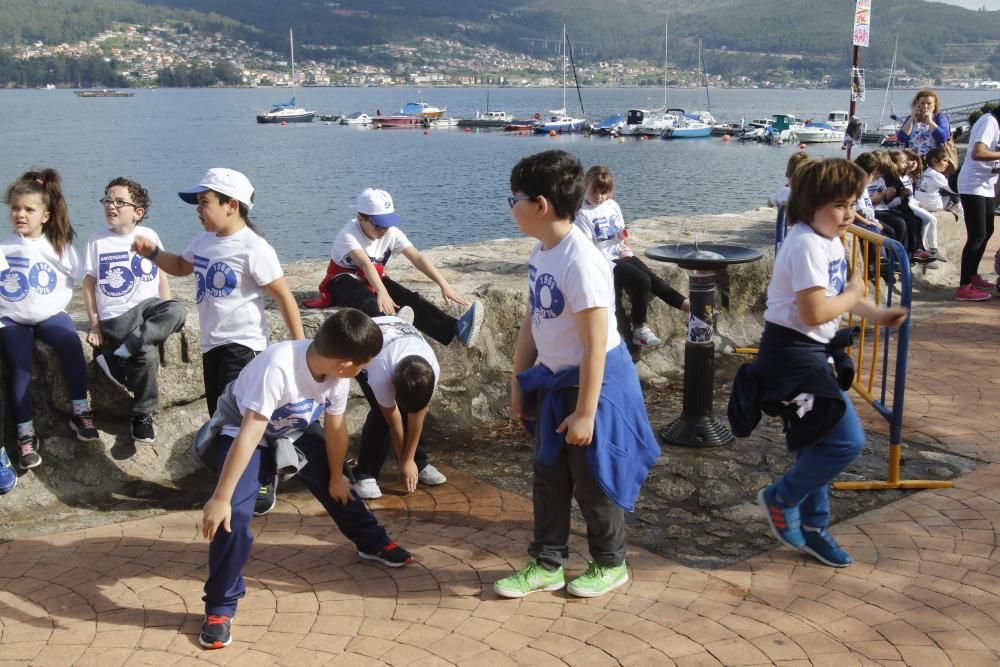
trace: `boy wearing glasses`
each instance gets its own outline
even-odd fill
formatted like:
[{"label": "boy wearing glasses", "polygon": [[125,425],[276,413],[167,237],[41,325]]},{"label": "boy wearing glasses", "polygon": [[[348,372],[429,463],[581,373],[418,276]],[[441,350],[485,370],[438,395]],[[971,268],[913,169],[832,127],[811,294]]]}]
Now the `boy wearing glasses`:
[{"label": "boy wearing glasses", "polygon": [[119,176],[108,184],[100,201],[108,227],[96,233],[88,240],[85,255],[84,301],[91,327],[86,340],[99,352],[95,357],[97,364],[114,384],[132,393],[134,397],[131,413],[131,434],[135,442],[151,443],[156,439],[152,414],[158,406],[157,372],[159,363],[158,346],[185,325],[186,309],[180,302],[172,300],[166,274],[160,272],[155,264],[131,250],[135,237],[148,238],[161,248],[159,236],[148,227],[137,227],[148,211],[150,203],[148,193],[140,184]]},{"label": "boy wearing glasses", "polygon": [[641,486],[660,453],[650,426],[636,372],[616,327],[614,286],[611,267],[602,254],[573,222],[584,196],[585,180],[579,160],[564,151],[547,151],[522,159],[513,169],[510,178],[512,214],[520,231],[538,240],[528,262],[528,305],[517,339],[511,388],[511,411],[536,438],[533,487],[534,535],[527,551],[531,557],[525,567],[494,583],[494,591],[502,597],[519,598],[534,592],[559,590],[566,586],[563,569],[568,553],[571,502],[575,497],[585,519],[591,560],[585,573],[569,582],[567,589],[573,596],[597,597],[627,583],[624,511],[632,511]]}]

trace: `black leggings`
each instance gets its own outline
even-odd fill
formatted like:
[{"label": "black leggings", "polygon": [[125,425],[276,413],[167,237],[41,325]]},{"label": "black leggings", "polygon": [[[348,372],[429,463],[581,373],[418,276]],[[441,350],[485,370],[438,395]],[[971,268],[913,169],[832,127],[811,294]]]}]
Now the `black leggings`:
[{"label": "black leggings", "polygon": [[[615,260],[613,272],[616,297],[616,313],[619,331],[627,340],[631,341],[631,333],[633,329],[646,323],[650,295],[658,297],[672,307],[680,309],[685,297],[671,287],[655,272],[646,265],[636,256]],[[629,323],[629,318],[625,315],[622,300],[622,292],[628,293],[631,304],[631,327]]]},{"label": "black leggings", "polygon": [[988,243],[994,232],[994,221],[995,197],[961,194],[961,200],[964,211],[964,217],[967,234],[967,240],[962,252],[960,286],[969,285],[974,276],[978,274],[978,268],[986,249]]}]

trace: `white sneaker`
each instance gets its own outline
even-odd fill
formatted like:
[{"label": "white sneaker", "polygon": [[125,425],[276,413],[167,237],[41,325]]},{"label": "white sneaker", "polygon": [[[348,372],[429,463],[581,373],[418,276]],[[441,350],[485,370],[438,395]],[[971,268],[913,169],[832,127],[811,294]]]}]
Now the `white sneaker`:
[{"label": "white sneaker", "polygon": [[396,316],[403,321],[408,324],[413,324],[414,319],[415,315],[413,309],[408,306],[403,306],[397,311]]},{"label": "white sneaker", "polygon": [[380,498],[382,494],[376,480],[372,478],[367,478],[356,481],[352,486],[352,489],[357,497],[363,499],[375,499]]},{"label": "white sneaker", "polygon": [[662,340],[656,336],[656,335],[646,324],[633,330],[633,335],[632,339],[633,343],[642,347],[656,347],[662,344]]},{"label": "white sneaker", "polygon": [[429,486],[436,486],[445,483],[447,480],[446,476],[443,474],[432,465],[428,465],[419,471],[418,478],[419,483]]}]

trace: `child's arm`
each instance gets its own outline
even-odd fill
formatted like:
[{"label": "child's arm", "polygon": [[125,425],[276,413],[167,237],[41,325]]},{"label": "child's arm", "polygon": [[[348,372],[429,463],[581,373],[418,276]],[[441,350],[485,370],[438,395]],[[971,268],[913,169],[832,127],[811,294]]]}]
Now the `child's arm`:
[{"label": "child's arm", "polygon": [[293,340],[301,340],[305,338],[298,306],[288,286],[287,280],[283,276],[265,285],[265,289],[275,300]]},{"label": "child's arm", "polygon": [[103,337],[100,327],[100,323],[96,306],[96,294],[95,290],[97,281],[95,276],[87,274],[83,280],[83,299],[88,318],[90,325],[90,330],[87,336],[87,341],[92,347],[99,348],[103,342]]},{"label": "child's arm", "polygon": [[826,323],[853,309],[863,297],[865,293],[865,285],[860,271],[853,271],[843,291],[837,296],[827,296],[825,286],[818,286],[805,289],[796,292],[795,297],[800,316],[804,324],[811,327]]},{"label": "child's arm", "polygon": [[413,265],[416,268],[438,285],[441,291],[444,302],[447,304],[449,300],[463,306],[468,306],[469,302],[465,298],[455,291],[429,260],[413,246],[410,246],[401,252]]},{"label": "child's arm", "polygon": [[878,220],[870,220],[859,213],[856,209],[854,212],[854,223],[862,225],[868,227],[873,227],[880,231],[884,228]]},{"label": "child's arm", "polygon": [[351,497],[350,487],[343,473],[343,466],[348,446],[348,436],[346,416],[342,414],[338,415],[324,414],[324,429],[325,443],[330,473],[329,492],[331,497],[335,499],[343,505],[347,504]]},{"label": "child's arm", "polygon": [[428,408],[407,415],[407,422],[405,431],[402,422],[402,414],[395,404],[390,408],[380,406],[380,410],[388,425],[392,444],[397,457],[397,461],[401,483],[407,493],[413,492],[416,488],[419,472],[414,461],[417,445],[421,436],[425,418],[428,413]]},{"label": "child's arm", "polygon": [[537,351],[531,329],[531,309],[529,304],[526,308],[524,317],[516,340],[513,371],[511,383],[511,408],[515,418],[521,421],[534,419],[535,415],[527,412],[523,403],[523,395],[517,378],[517,374],[531,367],[537,358]]},{"label": "child's arm", "polygon": [[186,276],[193,273],[194,265],[181,256],[161,250],[152,239],[137,235],[132,246],[133,251],[154,263],[160,269],[174,276]]},{"label": "child's arm", "polygon": [[172,294],[166,272],[160,272],[159,279],[159,297],[164,300],[169,300],[172,298]]},{"label": "child's arm", "polygon": [[557,432],[565,432],[565,440],[566,444],[586,446],[590,444],[592,440],[597,406],[604,374],[607,342],[607,332],[609,308],[595,307],[580,311],[575,315],[583,346],[583,353],[580,369],[579,393],[576,408],[557,428]]},{"label": "child's arm", "polygon": [[247,410],[241,424],[239,433],[232,444],[222,468],[215,490],[203,509],[203,536],[210,540],[214,539],[215,534],[220,526],[227,532],[231,532],[230,522],[232,513],[231,501],[237,484],[244,472],[253,453],[263,436],[268,422],[268,418],[252,410]]},{"label": "child's arm", "polygon": [[875,304],[864,299],[860,299],[850,310],[850,312],[885,327],[899,327],[908,317],[909,311],[905,308],[899,306],[895,306],[887,308],[880,308]]},{"label": "child's arm", "polygon": [[367,254],[359,249],[353,249],[349,254],[355,266],[362,271],[370,286],[375,289],[377,302],[380,310],[383,314],[390,315],[394,315],[398,307],[389,295],[386,288],[374,266]]}]

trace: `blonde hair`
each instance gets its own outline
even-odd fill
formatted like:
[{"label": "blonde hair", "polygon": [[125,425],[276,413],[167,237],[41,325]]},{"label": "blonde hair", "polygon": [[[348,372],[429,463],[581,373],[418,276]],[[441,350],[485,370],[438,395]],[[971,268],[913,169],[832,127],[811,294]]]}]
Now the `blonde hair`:
[{"label": "blonde hair", "polygon": [[866,185],[867,175],[862,168],[851,162],[842,158],[829,158],[824,160],[811,160],[804,163],[798,168],[792,178],[791,193],[786,210],[787,219],[790,225],[800,222],[811,222],[818,209],[832,202],[857,199]]},{"label": "blonde hair", "polygon": [[933,113],[936,114],[940,111],[941,105],[940,99],[937,93],[932,89],[922,89],[917,91],[911,103],[911,107],[915,105],[918,101],[920,99],[924,97],[931,97],[934,101],[934,106]]}]

